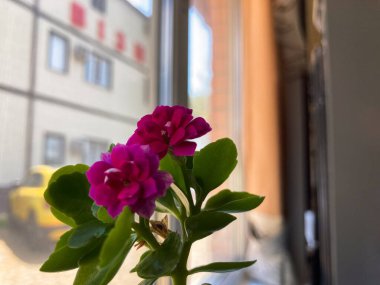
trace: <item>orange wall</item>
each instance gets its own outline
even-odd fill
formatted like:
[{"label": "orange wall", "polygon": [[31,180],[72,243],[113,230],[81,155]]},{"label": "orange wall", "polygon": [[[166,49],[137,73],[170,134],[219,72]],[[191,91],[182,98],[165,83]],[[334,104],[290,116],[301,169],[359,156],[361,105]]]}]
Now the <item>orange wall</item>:
[{"label": "orange wall", "polygon": [[266,201],[255,211],[271,215],[281,215],[281,195],[280,152],[279,113],[278,79],[276,49],[271,7],[271,1],[259,0],[261,1],[242,0],[243,42],[243,53],[244,77],[243,81],[244,135],[245,175],[245,185],[247,190],[260,195],[266,196]]}]

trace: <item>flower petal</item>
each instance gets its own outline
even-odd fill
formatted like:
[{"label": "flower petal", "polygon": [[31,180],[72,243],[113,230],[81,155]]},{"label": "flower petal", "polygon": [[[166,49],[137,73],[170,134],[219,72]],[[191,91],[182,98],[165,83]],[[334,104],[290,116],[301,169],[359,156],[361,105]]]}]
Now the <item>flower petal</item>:
[{"label": "flower petal", "polygon": [[156,182],[153,178],[149,178],[142,183],[144,191],[143,196],[144,199],[147,199],[152,198],[150,199],[157,197],[157,189]]},{"label": "flower petal", "polygon": [[[210,131],[211,131],[211,129],[210,125],[206,122],[204,118],[200,117],[196,117],[192,122],[190,122],[186,129],[187,133],[186,139],[193,139],[202,136]],[[195,128],[195,132],[194,130]]]},{"label": "flower petal", "polygon": [[94,200],[97,205],[104,206],[106,207],[113,204],[118,201],[117,200],[117,192],[107,185],[105,184],[101,184],[93,186],[90,187],[89,196]]},{"label": "flower petal", "polygon": [[159,197],[165,196],[167,190],[174,181],[173,178],[170,173],[163,171],[158,171],[154,177],[156,184],[158,196]]},{"label": "flower petal", "polygon": [[138,183],[133,182],[123,188],[118,195],[118,199],[124,200],[125,199],[130,198],[137,195],[138,191],[139,191],[140,187]]},{"label": "flower petal", "polygon": [[126,206],[126,204],[122,202],[118,202],[118,203],[113,204],[107,207],[107,211],[110,215],[110,216],[114,218],[120,214],[125,206]]},{"label": "flower petal", "polygon": [[172,147],[173,154],[177,156],[192,156],[194,153],[196,148],[196,144],[195,142],[185,141]]},{"label": "flower petal", "polygon": [[184,128],[180,128],[176,130],[170,140],[170,145],[172,146],[177,144],[185,139],[185,133],[186,133]]},{"label": "flower petal", "polygon": [[148,200],[143,200],[143,202],[132,207],[130,207],[132,211],[137,213],[139,215],[148,219],[153,215],[155,208],[155,201],[150,199],[146,199]]},{"label": "flower petal", "polygon": [[105,173],[108,169],[112,167],[111,165],[106,162],[102,161],[97,161],[87,170],[86,175],[88,180],[91,185],[96,185],[104,183],[106,174]]},{"label": "flower petal", "polygon": [[126,145],[122,144],[116,144],[112,150],[111,155],[111,157],[112,165],[117,168],[121,168],[125,163],[131,159],[131,156],[128,150],[129,149]]}]

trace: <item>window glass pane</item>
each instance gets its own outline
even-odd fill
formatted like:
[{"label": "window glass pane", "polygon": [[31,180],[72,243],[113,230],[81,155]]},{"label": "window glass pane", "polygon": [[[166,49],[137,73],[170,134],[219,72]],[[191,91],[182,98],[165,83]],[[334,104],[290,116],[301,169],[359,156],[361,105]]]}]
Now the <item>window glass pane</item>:
[{"label": "window glass pane", "polygon": [[104,13],[106,9],[106,0],[92,0],[92,3],[93,7],[99,11]]},{"label": "window glass pane", "polygon": [[64,163],[64,159],[65,145],[64,136],[55,134],[47,134],[45,138],[45,144],[44,148],[45,156],[45,164],[50,165],[61,165]]},{"label": "window glass pane", "polygon": [[110,84],[109,79],[110,81],[110,64],[107,60],[103,59],[99,62],[99,84],[103,87],[107,88]]},{"label": "window glass pane", "polygon": [[[239,1],[233,0],[192,0],[189,10],[189,50],[188,83],[189,105],[193,108],[196,115],[205,117],[213,128],[212,132],[200,140],[199,148],[208,143],[224,137],[231,137],[238,147],[239,163],[230,177],[219,189],[229,189],[237,191],[243,191],[241,147],[240,146],[241,136],[239,131],[241,127],[240,122],[241,112],[239,112],[240,104],[240,82],[238,78],[240,61],[238,57],[239,52],[239,41],[236,37],[240,32],[239,19],[236,14],[239,9]],[[190,268],[213,262],[238,260],[247,259],[244,255],[245,237],[247,227],[242,214],[237,220],[224,229],[194,244],[194,248],[190,258]],[[203,273],[191,276],[191,284],[240,284],[237,280],[224,283],[226,275],[220,274]]]},{"label": "window glass pane", "polygon": [[[55,169],[67,164],[73,165],[81,163],[90,164],[100,159],[101,152],[107,152],[110,143],[125,143],[136,127],[138,119],[153,110],[157,103],[157,55],[159,36],[157,1],[139,1],[148,18],[126,0],[0,0],[0,196],[8,203],[8,194],[2,195],[2,185],[13,185],[9,192],[21,194],[11,198],[14,211],[9,220],[18,219],[20,223],[36,222],[35,234],[22,229],[13,231],[2,218],[7,218],[5,202],[0,204],[0,285],[25,285],[25,275],[30,283],[41,285],[55,285],[72,284],[76,270],[53,274],[41,273],[39,269],[60,233],[55,230],[63,225],[53,217],[48,206],[44,202],[44,186],[40,186],[32,198],[17,186],[36,166],[50,178]],[[121,271],[111,284],[139,284],[141,278],[129,272],[144,251],[133,249]],[[27,205],[33,200],[33,207],[44,220],[35,219]],[[31,242],[33,234],[45,241],[39,248]],[[31,179],[29,185],[38,185]]]},{"label": "window glass pane", "polygon": [[66,71],[67,67],[67,41],[63,38],[55,34],[51,34],[50,37],[50,41],[49,62],[49,66],[52,70],[60,72],[62,72]]},{"label": "window glass pane", "polygon": [[125,0],[131,3],[137,9],[146,16],[149,17],[152,15],[152,11],[153,5],[152,0]]},{"label": "window glass pane", "polygon": [[91,83],[95,83],[96,79],[96,72],[97,60],[95,56],[91,53],[87,53],[86,57],[85,72],[85,80]]}]

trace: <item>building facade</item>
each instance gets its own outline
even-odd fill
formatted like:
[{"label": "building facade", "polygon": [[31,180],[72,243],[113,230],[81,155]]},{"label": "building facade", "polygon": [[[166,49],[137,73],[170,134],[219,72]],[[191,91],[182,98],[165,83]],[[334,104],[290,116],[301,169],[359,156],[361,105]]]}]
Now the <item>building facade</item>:
[{"label": "building facade", "polygon": [[0,185],[21,179],[29,167],[39,164],[58,166],[70,163],[91,163],[98,158],[100,153],[106,150],[111,142],[124,142],[133,131],[139,116],[151,111],[157,102],[155,85],[155,15],[146,16],[125,0],[63,0],[59,1],[43,0],[2,0],[0,6]]}]

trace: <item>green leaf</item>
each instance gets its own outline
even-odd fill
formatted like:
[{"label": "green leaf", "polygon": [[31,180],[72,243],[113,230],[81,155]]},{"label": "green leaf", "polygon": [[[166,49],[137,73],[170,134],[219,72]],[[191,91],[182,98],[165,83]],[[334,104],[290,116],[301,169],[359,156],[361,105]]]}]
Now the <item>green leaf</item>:
[{"label": "green leaf", "polygon": [[108,149],[108,153],[109,151],[110,153],[115,146],[115,144],[113,143],[111,143]]},{"label": "green leaf", "polygon": [[213,263],[195,268],[189,271],[189,274],[192,274],[200,272],[205,272],[224,273],[239,270],[250,266],[256,262],[257,261],[245,261],[241,262],[219,262]]},{"label": "green leaf", "polygon": [[69,165],[62,167],[54,172],[49,181],[49,185],[55,182],[60,176],[70,174],[77,172],[84,174],[89,168],[90,167],[84,164],[77,164],[75,165]]},{"label": "green leaf", "polygon": [[109,263],[113,261],[121,253],[123,248],[125,247],[129,237],[130,237],[132,231],[131,226],[134,218],[133,214],[128,207],[125,207],[121,214],[117,217],[114,228],[110,231],[103,245],[100,253],[99,262],[99,267],[105,267]]},{"label": "green leaf", "polygon": [[188,199],[182,191],[174,184],[172,184],[170,188],[176,200],[182,206],[181,209],[184,212],[188,215],[190,214],[190,204]]},{"label": "green leaf", "polygon": [[259,206],[263,201],[264,197],[259,196],[245,192],[234,192],[226,189],[226,190],[221,191],[209,199],[206,204],[204,210],[211,211],[215,211],[233,213],[237,213],[242,212],[249,211]]},{"label": "green leaf", "polygon": [[76,225],[75,221],[71,218],[67,216],[63,213],[53,207],[50,207],[50,209],[53,215],[60,221],[69,226],[73,228],[77,226]]},{"label": "green leaf", "polygon": [[195,154],[193,164],[193,173],[197,181],[203,192],[203,198],[206,197],[209,192],[222,184],[229,176],[237,164],[237,149],[233,141],[229,138],[225,138],[209,144],[205,147],[197,154]]},{"label": "green leaf", "polygon": [[218,212],[202,212],[198,214],[190,217],[185,221],[185,227],[191,241],[199,240],[225,227],[237,218],[226,213]]},{"label": "green leaf", "polygon": [[92,240],[100,237],[106,233],[107,225],[99,221],[95,220],[94,220],[87,223],[81,225],[74,229],[73,233],[70,237],[68,241],[68,246],[72,248],[79,248],[85,246],[91,242]]},{"label": "green leaf", "polygon": [[170,232],[168,236],[165,240],[163,244],[156,250],[149,250],[140,260],[140,261],[133,270],[135,270],[140,277],[146,279],[154,279],[163,276],[167,276],[171,274],[178,264],[181,252],[182,246],[181,240],[180,236],[176,233]]},{"label": "green leaf", "polygon": [[136,240],[137,238],[136,234],[131,234],[125,243],[122,249],[118,255],[109,263],[104,267],[99,267],[99,252],[95,252],[92,254],[82,259],[79,263],[80,265],[74,281],[74,285],[105,285],[109,283],[117,273]]},{"label": "green leaf", "polygon": [[88,195],[89,189],[89,184],[84,173],[78,172],[72,172],[72,173],[58,176],[54,182],[49,185],[44,195],[46,202],[68,217],[72,218],[78,225],[94,219],[91,209],[93,202]]},{"label": "green leaf", "polygon": [[47,261],[41,266],[40,271],[47,272],[56,272],[70,270],[78,267],[81,259],[94,250],[102,243],[102,239],[98,239],[94,240],[85,246],[80,248],[72,248],[68,246],[68,241],[72,234],[73,234],[74,230],[72,229],[61,236],[61,237],[56,246],[55,250],[49,257]]},{"label": "green leaf", "polygon": [[194,155],[192,156],[187,156],[186,159],[186,168],[190,170],[193,169],[193,160],[194,156],[198,154],[199,152],[200,151],[195,151]]},{"label": "green leaf", "polygon": [[93,216],[97,218],[98,220],[103,222],[104,223],[114,223],[114,219],[109,215],[107,209],[101,206],[99,206],[94,203],[91,208]]},{"label": "green leaf", "polygon": [[141,281],[138,285],[154,285],[154,283],[158,280],[156,279],[149,279]]},{"label": "green leaf", "polygon": [[74,229],[71,229],[67,231],[63,234],[61,236],[57,243],[56,242],[55,251],[56,251],[61,248],[67,245],[68,241],[69,237],[70,238],[74,231]]},{"label": "green leaf", "polygon": [[157,203],[159,207],[163,207],[165,208],[176,217],[179,218],[180,218],[180,212],[178,208],[182,207],[181,206],[178,202],[176,203],[174,194],[172,189],[170,187],[167,191],[165,196],[158,199],[156,202]]},{"label": "green leaf", "polygon": [[185,194],[188,194],[184,176],[182,170],[182,169],[179,163],[173,156],[168,153],[165,157],[161,159],[160,164],[160,169],[168,172],[173,176],[174,182]]}]

